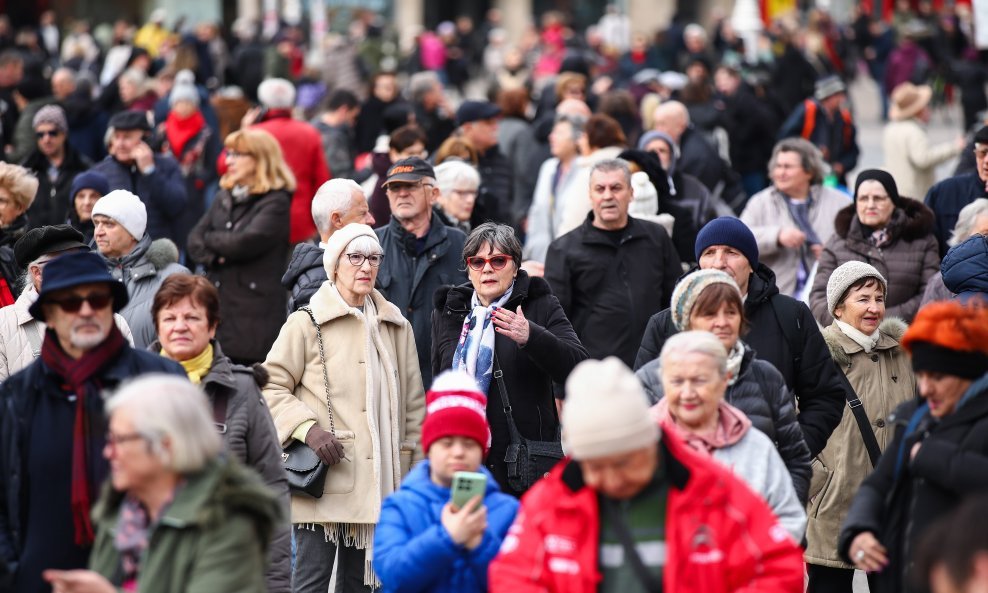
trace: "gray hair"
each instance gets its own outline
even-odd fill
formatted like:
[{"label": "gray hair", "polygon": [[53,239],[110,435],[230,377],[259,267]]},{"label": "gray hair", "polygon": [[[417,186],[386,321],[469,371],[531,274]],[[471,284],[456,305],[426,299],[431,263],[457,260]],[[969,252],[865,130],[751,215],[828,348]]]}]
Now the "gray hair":
[{"label": "gray hair", "polygon": [[270,109],[291,109],[295,105],[296,91],[294,85],[288,80],[280,78],[270,78],[261,82],[257,89],[258,98],[261,104]]},{"label": "gray hair", "polygon": [[332,213],[337,212],[344,214],[349,211],[353,204],[353,198],[354,192],[363,193],[363,188],[353,180],[342,178],[334,178],[320,186],[313,198],[311,206],[311,215],[317,228],[320,233],[328,232]]},{"label": "gray hair", "polygon": [[799,155],[803,170],[811,174],[811,185],[816,185],[821,183],[828,170],[828,167],[819,148],[803,138],[795,137],[781,140],[774,147],[768,167],[768,173],[770,179],[780,153],[787,152],[792,152]]},{"label": "gray hair", "polygon": [[146,73],[140,69],[131,67],[125,70],[120,76],[119,80],[132,83],[137,89],[139,94],[143,93],[147,88],[148,78]]},{"label": "gray hair", "polygon": [[703,354],[711,357],[721,376],[727,376],[727,351],[721,342],[709,331],[686,331],[675,334],[665,341],[660,353],[658,371],[660,378],[662,373],[662,363],[669,355]]},{"label": "gray hair", "polygon": [[588,118],[575,114],[557,114],[554,124],[565,123],[569,123],[572,130],[572,140],[575,142],[579,140],[580,136],[584,133]]},{"label": "gray hair", "polygon": [[468,236],[463,248],[462,254],[464,265],[467,258],[477,255],[484,244],[489,244],[492,249],[498,249],[503,253],[511,256],[517,270],[522,261],[522,247],[511,226],[490,222],[486,222],[475,228]]},{"label": "gray hair", "polygon": [[628,162],[622,159],[605,159],[594,164],[591,169],[589,174],[589,178],[592,179],[594,173],[599,171],[602,172],[608,172],[619,171],[623,172],[626,182],[630,188],[631,180],[631,171]]},{"label": "gray hair", "polygon": [[440,193],[444,195],[451,191],[461,184],[465,184],[475,189],[479,188],[480,182],[480,178],[479,174],[475,168],[466,162],[453,160],[448,160],[435,167],[435,181]]},{"label": "gray hair", "polygon": [[[206,464],[219,455],[222,449],[222,442],[206,398],[202,391],[186,379],[164,374],[148,374],[126,383],[106,403],[107,416],[124,409],[130,413],[136,431],[147,440],[152,451],[168,469],[181,474],[187,474],[201,470]],[[170,444],[170,455],[164,446],[165,440]]]},{"label": "gray hair", "polygon": [[[373,238],[365,235],[362,235],[355,238],[346,245],[344,249],[344,254],[350,253],[361,254],[367,256],[378,254],[383,254],[383,248],[379,242]],[[339,261],[342,261],[342,256]]]},{"label": "gray hair", "polygon": [[423,71],[412,75],[410,79],[408,88],[412,101],[416,103],[420,101],[423,96],[435,88],[436,85],[441,83],[436,72],[428,71]]},{"label": "gray hair", "polygon": [[978,198],[960,210],[957,221],[950,238],[947,242],[948,246],[953,247],[965,241],[973,235],[978,217],[984,215],[988,215],[988,199],[984,198]]}]

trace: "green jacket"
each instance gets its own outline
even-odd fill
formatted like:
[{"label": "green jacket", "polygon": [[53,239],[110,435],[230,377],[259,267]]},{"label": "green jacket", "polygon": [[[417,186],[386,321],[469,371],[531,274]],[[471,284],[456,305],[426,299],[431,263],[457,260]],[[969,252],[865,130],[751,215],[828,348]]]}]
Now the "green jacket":
[{"label": "green jacket", "polygon": [[[173,502],[151,531],[148,548],[141,563],[137,586],[142,593],[265,593],[265,552],[275,522],[285,520],[275,498],[252,472],[234,461],[219,459],[209,463],[202,471],[189,476]],[[108,482],[94,511],[97,532],[89,566],[119,588],[122,584],[121,558],[113,543],[124,493],[115,491]]]}]

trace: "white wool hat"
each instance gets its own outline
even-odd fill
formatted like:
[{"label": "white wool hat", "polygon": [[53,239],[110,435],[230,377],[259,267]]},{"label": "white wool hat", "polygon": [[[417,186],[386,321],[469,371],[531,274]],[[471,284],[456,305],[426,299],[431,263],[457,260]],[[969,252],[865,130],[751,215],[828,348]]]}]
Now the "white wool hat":
[{"label": "white wool hat", "polygon": [[126,190],[119,189],[110,192],[100,198],[93,207],[92,216],[103,215],[112,219],[125,228],[139,242],[144,236],[147,225],[147,214],[146,207],[138,196]]},{"label": "white wool hat", "polygon": [[593,459],[633,451],[658,443],[660,432],[657,423],[651,420],[647,398],[640,382],[629,368],[615,356],[600,360],[586,360],[576,366],[566,381],[566,398],[562,414],[562,439],[567,452],[576,460]]},{"label": "white wool hat", "polygon": [[874,277],[881,283],[883,293],[887,293],[887,281],[877,269],[869,264],[856,260],[852,260],[841,265],[832,272],[827,284],[827,302],[828,310],[832,316],[839,301],[846,291],[857,281],[867,277]]},{"label": "white wool hat", "polygon": [[362,236],[366,236],[371,238],[379,244],[379,239],[370,226],[356,223],[351,223],[333,233],[326,245],[323,258],[324,268],[330,281],[334,280],[339,259],[345,251],[347,246],[355,239]]}]

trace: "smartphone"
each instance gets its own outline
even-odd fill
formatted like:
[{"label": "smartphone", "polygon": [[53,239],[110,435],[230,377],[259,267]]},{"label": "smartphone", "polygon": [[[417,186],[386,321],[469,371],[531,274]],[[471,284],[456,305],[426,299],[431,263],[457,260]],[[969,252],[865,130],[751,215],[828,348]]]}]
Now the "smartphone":
[{"label": "smartphone", "polygon": [[487,477],[484,473],[459,471],[454,473],[451,488],[451,502],[458,509],[462,508],[472,499],[477,496],[483,497],[486,491],[486,485]]}]

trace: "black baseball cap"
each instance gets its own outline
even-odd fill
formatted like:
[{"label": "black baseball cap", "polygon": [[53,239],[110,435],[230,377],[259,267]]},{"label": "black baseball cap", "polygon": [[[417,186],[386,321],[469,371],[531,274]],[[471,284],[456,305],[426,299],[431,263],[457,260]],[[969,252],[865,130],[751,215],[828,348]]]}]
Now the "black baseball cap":
[{"label": "black baseball cap", "polygon": [[385,182],[381,186],[385,187],[390,183],[395,181],[410,182],[415,182],[426,177],[435,178],[435,173],[433,167],[426,161],[418,157],[409,157],[396,162],[388,169]]},{"label": "black baseball cap", "polygon": [[471,122],[495,118],[501,114],[501,109],[496,105],[490,102],[484,101],[466,101],[461,104],[456,113],[456,122],[458,126]]}]

